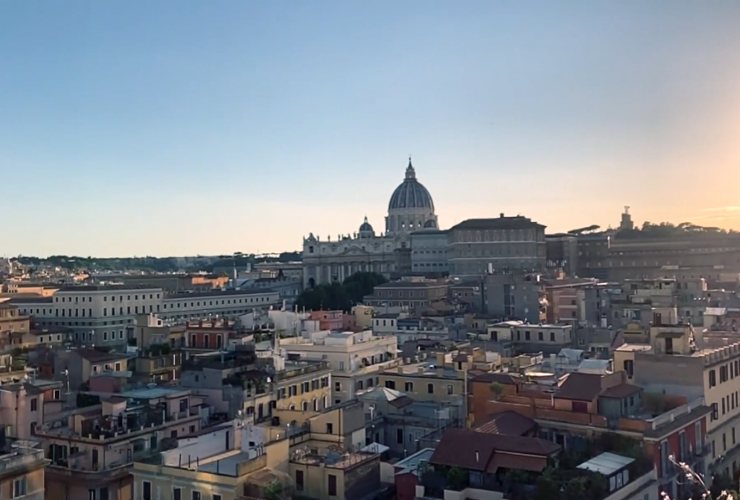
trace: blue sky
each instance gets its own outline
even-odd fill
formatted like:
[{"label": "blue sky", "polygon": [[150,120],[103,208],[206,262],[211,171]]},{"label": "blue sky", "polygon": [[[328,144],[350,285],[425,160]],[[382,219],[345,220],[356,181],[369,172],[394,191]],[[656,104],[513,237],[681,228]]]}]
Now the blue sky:
[{"label": "blue sky", "polygon": [[409,153],[413,156],[418,177],[431,192],[443,227],[467,218],[520,212],[557,231],[591,224],[616,225],[623,205],[631,205],[635,220],[690,222],[740,229],[740,3],[664,1],[302,2],[78,1],[48,2],[0,0],[0,207],[7,236],[0,244],[0,254],[178,255],[297,249],[309,231],[323,235],[354,232],[366,214],[380,231],[390,195],[402,178]]}]

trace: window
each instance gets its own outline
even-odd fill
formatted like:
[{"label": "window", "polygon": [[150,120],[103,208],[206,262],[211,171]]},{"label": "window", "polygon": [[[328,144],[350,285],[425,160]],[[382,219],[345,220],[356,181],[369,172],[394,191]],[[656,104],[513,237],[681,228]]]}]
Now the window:
[{"label": "window", "polygon": [[402,444],[403,442],[403,430],[399,428],[396,433],[397,443],[398,444]]},{"label": "window", "polygon": [[412,388],[414,387],[413,382],[405,382],[404,386],[404,390],[407,392],[413,392],[414,389]]},{"label": "window", "polygon": [[551,342],[555,342],[555,332],[550,332],[550,340]]},{"label": "window", "polygon": [[16,498],[24,496],[27,494],[27,486],[26,477],[22,477],[13,481],[13,494],[12,498]]},{"label": "window", "polygon": [[623,364],[624,370],[630,378],[633,377],[634,371],[634,360],[625,360]]},{"label": "window", "polygon": [[333,424],[331,423],[327,423],[326,426],[326,433],[329,434],[333,434]]},{"label": "window", "polygon": [[434,392],[434,384],[430,383],[429,383],[427,387],[427,390],[428,394],[433,394]]},{"label": "window", "polygon": [[337,392],[341,392],[341,383],[339,382],[335,382],[335,386],[334,391]]},{"label": "window", "polygon": [[142,496],[143,500],[152,500],[152,490],[151,483],[148,481],[143,481],[142,484]]},{"label": "window", "polygon": [[182,492],[181,488],[174,488],[173,491],[173,500],[182,500]]},{"label": "window", "polygon": [[193,491],[192,494],[192,500],[202,500],[201,493],[198,491]]},{"label": "window", "polygon": [[539,341],[543,341],[543,332],[539,331],[541,332],[538,332],[538,339]]},{"label": "window", "polygon": [[716,371],[713,369],[709,371],[709,387],[712,387],[716,386]]},{"label": "window", "polygon": [[301,492],[304,488],[304,472],[301,470],[296,470],[296,479],[295,477],[296,489]]},{"label": "window", "polygon": [[97,500],[97,494],[95,489],[89,489],[88,492],[88,500]]},{"label": "window", "polygon": [[331,496],[336,496],[337,494],[337,483],[336,476],[332,474],[328,474],[328,495]]},{"label": "window", "polygon": [[212,500],[221,500],[221,498],[222,498],[220,494],[213,494],[212,496]]},{"label": "window", "polygon": [[31,398],[31,411],[33,412],[37,411],[38,407],[38,402],[37,398],[33,398],[32,400]]},{"label": "window", "polygon": [[448,384],[447,387],[447,394],[449,395],[453,395],[454,391],[454,388],[452,384]]}]

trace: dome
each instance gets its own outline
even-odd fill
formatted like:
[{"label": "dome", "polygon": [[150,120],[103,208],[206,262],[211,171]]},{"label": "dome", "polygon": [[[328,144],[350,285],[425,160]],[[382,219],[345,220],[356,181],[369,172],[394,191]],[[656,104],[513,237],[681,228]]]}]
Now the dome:
[{"label": "dome", "polygon": [[410,158],[404,181],[396,188],[391,197],[388,208],[389,212],[396,209],[428,208],[433,214],[434,208],[432,198],[427,189],[416,179],[415,172]]},{"label": "dome", "polygon": [[359,229],[359,236],[362,237],[371,237],[375,235],[375,234],[374,230],[372,226],[368,221],[367,217],[365,217],[364,220]]}]

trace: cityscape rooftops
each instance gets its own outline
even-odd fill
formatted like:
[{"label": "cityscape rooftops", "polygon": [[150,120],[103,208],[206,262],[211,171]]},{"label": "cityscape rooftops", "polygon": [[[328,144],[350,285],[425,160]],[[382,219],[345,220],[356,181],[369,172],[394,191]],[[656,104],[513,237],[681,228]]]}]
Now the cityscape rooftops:
[{"label": "cityscape rooftops", "polygon": [[[472,470],[494,472],[499,466],[506,467],[508,456],[497,457],[500,454],[533,455],[545,458],[551,456],[560,450],[560,446],[549,441],[531,437],[510,436],[501,434],[485,433],[467,429],[452,428],[445,431],[430,460],[431,463]],[[533,469],[540,472],[544,467],[544,462]],[[527,467],[524,462],[521,467]]]}]

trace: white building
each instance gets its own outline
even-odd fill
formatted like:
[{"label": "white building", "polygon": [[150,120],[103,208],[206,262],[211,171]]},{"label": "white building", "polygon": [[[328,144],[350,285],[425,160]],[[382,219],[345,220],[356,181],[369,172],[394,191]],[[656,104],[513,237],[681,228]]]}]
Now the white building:
[{"label": "white building", "polygon": [[332,390],[333,400],[335,404],[354,399],[357,392],[377,385],[379,372],[399,364],[397,340],[395,336],[375,336],[368,330],[355,333],[351,332],[331,333],[326,331],[310,333],[303,337],[281,339],[281,349],[287,353],[289,360],[291,357],[306,360],[322,360],[327,362],[332,370],[333,386]]},{"label": "white building", "polygon": [[126,342],[126,327],[133,326],[136,315],[145,314],[156,314],[165,321],[181,321],[215,316],[234,318],[253,310],[275,306],[280,303],[279,294],[268,289],[215,291],[211,292],[189,293],[167,296],[161,288],[108,286],[75,286],[61,288],[51,297],[11,299],[22,314],[31,315],[39,327],[60,327],[69,329],[72,333],[72,340],[78,343],[93,343],[97,345],[107,345]]}]

